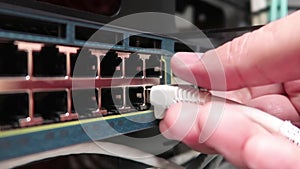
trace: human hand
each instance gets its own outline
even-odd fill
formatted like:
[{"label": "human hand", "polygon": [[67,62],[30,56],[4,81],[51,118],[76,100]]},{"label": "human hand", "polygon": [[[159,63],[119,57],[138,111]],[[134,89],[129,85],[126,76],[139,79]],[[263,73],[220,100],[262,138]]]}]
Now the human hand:
[{"label": "human hand", "polygon": [[[212,51],[206,52],[200,59],[198,55],[194,53],[177,53],[172,59],[171,65],[174,73],[181,78],[202,87],[214,90],[231,90],[226,93],[226,98],[248,106],[257,108],[284,120],[289,120],[299,126],[300,122],[299,114],[300,110],[300,57],[298,56],[300,52],[300,39],[297,33],[300,32],[300,10],[290,16],[269,24],[251,33],[248,33]],[[210,111],[218,100],[214,101],[210,101],[203,105],[196,105],[189,103],[181,103],[173,104],[168,110],[164,118],[160,124],[160,129],[165,136],[172,139],[182,139],[182,141],[194,149],[206,153],[221,153],[231,162],[238,167],[243,168],[299,168],[300,164],[300,148],[279,135],[271,133],[262,126],[249,118],[244,114],[251,113],[250,109],[242,109],[236,104],[229,102],[224,103],[220,119],[214,131],[206,141],[202,143],[199,142],[199,137],[210,113],[219,113]],[[224,75],[226,84],[215,83],[214,79],[210,79],[212,74],[214,78]],[[214,63],[222,62],[222,67],[214,67]],[[192,113],[187,111],[187,106],[189,110],[200,110]]]}]

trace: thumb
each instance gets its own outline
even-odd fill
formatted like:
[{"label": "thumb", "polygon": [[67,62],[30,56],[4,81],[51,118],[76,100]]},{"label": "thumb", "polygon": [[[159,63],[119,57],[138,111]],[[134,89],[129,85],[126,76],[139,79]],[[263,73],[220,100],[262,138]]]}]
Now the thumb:
[{"label": "thumb", "polygon": [[298,56],[300,52],[300,36],[294,35],[298,32],[300,32],[300,11],[299,11],[287,17],[267,25],[253,32],[245,34],[217,48],[217,49],[206,52],[203,56],[199,57],[199,54],[191,53],[178,53],[171,59],[171,64],[174,74],[185,80],[206,88],[218,90],[228,90],[260,85],[264,85],[274,83],[279,83],[297,79],[300,78],[300,71],[299,67],[300,63],[300,57]]}]

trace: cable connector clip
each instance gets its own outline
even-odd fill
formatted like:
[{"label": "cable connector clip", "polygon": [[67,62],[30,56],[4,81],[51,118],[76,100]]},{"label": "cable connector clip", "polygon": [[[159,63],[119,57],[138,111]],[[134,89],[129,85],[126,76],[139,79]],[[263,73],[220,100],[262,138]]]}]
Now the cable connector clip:
[{"label": "cable connector clip", "polygon": [[154,114],[156,119],[163,119],[165,115],[165,111],[169,108],[171,104],[178,102],[186,102],[198,104],[204,104],[209,96],[212,95],[207,91],[202,91],[198,89],[191,86],[183,86],[181,87],[177,86],[161,85],[157,85],[159,86],[154,86],[151,88],[150,99],[151,104],[154,106]]},{"label": "cable connector clip", "polygon": [[[181,87],[177,86],[161,85],[151,87],[150,97],[150,101],[154,108],[154,115],[156,119],[163,119],[165,115],[166,111],[173,103],[180,102],[185,102],[198,104],[202,105],[206,103],[211,100],[211,97],[217,97],[212,95],[207,91],[202,91],[196,88],[189,86],[185,86]],[[298,128],[289,121],[284,121],[278,118],[260,110],[254,108],[250,108],[246,106],[244,107],[248,109],[249,112],[245,111],[245,115],[272,133],[280,134],[289,140],[296,145],[300,146],[300,129]],[[266,124],[266,121],[271,122]],[[239,104],[241,106],[245,106],[240,104]]]}]

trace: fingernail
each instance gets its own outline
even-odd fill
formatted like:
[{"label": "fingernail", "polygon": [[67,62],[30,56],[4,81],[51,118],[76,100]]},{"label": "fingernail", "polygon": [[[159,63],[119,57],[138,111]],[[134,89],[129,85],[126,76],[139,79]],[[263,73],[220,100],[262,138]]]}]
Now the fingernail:
[{"label": "fingernail", "polygon": [[179,52],[181,53],[177,53],[172,57],[171,62],[171,66],[174,74],[180,78],[187,81],[194,83],[196,78],[194,77],[192,69],[198,64],[199,66],[199,62],[203,54],[199,53]]},{"label": "fingernail", "polygon": [[172,58],[171,62],[172,66],[177,67],[185,67],[191,64],[195,64],[195,62],[197,62],[202,58],[203,54],[201,53],[182,52],[178,52],[180,53],[176,53]]}]

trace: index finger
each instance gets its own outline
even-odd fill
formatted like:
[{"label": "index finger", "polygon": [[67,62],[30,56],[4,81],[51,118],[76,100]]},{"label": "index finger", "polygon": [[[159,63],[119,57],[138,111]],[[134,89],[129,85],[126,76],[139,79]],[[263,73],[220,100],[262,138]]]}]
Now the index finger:
[{"label": "index finger", "polygon": [[[299,11],[287,17],[269,24],[253,32],[245,34],[217,48],[217,49],[206,52],[200,59],[198,55],[194,53],[178,53],[173,56],[171,63],[172,69],[175,74],[185,80],[195,83],[200,86],[210,89],[212,88],[216,90],[228,90],[274,83],[279,83],[297,79],[300,78],[300,71],[299,67],[300,63],[300,57],[298,56],[300,52],[300,38],[297,34],[300,30],[300,11]],[[226,87],[219,85],[213,85],[210,74],[219,75],[225,74],[225,79]],[[222,64],[222,67],[217,67],[211,68],[216,61],[216,60]],[[193,76],[189,75],[191,71]]]}]

